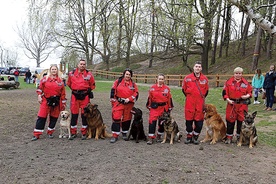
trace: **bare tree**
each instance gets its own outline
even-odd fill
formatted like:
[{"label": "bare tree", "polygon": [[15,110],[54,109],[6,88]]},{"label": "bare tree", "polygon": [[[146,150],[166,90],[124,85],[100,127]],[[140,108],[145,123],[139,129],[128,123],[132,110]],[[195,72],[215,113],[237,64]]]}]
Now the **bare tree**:
[{"label": "bare tree", "polygon": [[41,63],[42,63],[47,60],[50,54],[55,48],[56,47],[53,47],[54,38],[52,34],[51,25],[53,23],[50,15],[45,7],[44,8],[45,4],[41,4],[37,2],[33,4],[30,4],[29,10],[28,21],[25,23],[23,23],[21,28],[18,27],[18,34],[23,45],[25,55],[30,59],[35,59],[37,67],[39,67]]},{"label": "bare tree", "polygon": [[202,52],[202,57],[203,73],[207,74],[208,72],[208,64],[209,52],[211,48],[211,41],[213,28],[212,27],[212,21],[216,14],[218,5],[219,5],[219,0],[203,0],[198,2],[200,3],[198,5],[195,0],[195,8],[198,14],[203,20],[203,26],[199,28],[201,28],[203,32],[203,43],[199,43],[197,44],[201,45],[203,53]]},{"label": "bare tree", "polygon": [[239,10],[247,14],[253,22],[254,22],[258,25],[264,30],[273,35],[276,35],[273,33],[276,33],[276,26],[271,22],[263,18],[263,17],[258,11],[259,8],[269,6],[274,6],[276,5],[275,1],[274,4],[264,5],[259,7],[255,9],[250,5],[254,3],[253,2],[252,0],[227,0],[231,3],[232,3],[239,8]]}]

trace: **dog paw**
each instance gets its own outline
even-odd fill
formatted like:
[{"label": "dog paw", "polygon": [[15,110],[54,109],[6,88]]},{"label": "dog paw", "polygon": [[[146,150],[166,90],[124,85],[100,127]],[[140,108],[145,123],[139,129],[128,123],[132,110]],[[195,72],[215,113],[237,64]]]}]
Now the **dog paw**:
[{"label": "dog paw", "polygon": [[251,149],[254,147],[251,145],[248,147]]},{"label": "dog paw", "polygon": [[242,145],[239,143],[236,145],[239,147]]},{"label": "dog paw", "polygon": [[210,144],[216,144],[215,140],[214,142],[212,142],[214,141],[210,142]]},{"label": "dog paw", "polygon": [[165,142],[166,141],[162,141],[161,144],[164,144]]},{"label": "dog paw", "polygon": [[64,136],[60,135],[59,134],[59,138],[62,138]]},{"label": "dog paw", "polygon": [[173,142],[171,142],[170,145],[173,145]]}]

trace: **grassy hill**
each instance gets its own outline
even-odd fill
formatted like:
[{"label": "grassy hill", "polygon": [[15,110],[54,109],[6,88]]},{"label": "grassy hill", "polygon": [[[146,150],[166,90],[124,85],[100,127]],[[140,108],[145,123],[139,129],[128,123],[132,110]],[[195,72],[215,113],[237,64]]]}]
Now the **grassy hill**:
[{"label": "grassy hill", "polygon": [[[243,68],[245,73],[251,74],[255,72],[251,69],[252,67],[253,55],[255,43],[255,37],[251,37],[247,42],[246,47],[246,53],[244,57],[238,50],[239,41],[231,42],[229,49],[229,56],[225,58],[225,52],[223,52],[223,56],[219,59],[217,54],[216,62],[213,66],[209,64],[208,74],[232,74],[235,67],[239,66]],[[156,53],[156,57],[154,59],[153,63],[153,67],[149,68],[149,55],[147,54],[136,55],[131,57],[131,63],[130,68],[136,73],[151,73],[155,74],[159,73],[170,74],[186,74],[190,73],[187,67],[183,65],[182,58],[181,56],[168,59],[160,59],[161,56],[164,57],[165,53]],[[274,46],[272,58],[273,56],[274,58],[270,60],[266,59],[266,53],[262,50],[261,50],[258,67],[265,73],[269,68],[269,64],[276,64],[275,59],[276,55],[275,46]],[[111,62],[110,67],[111,71],[118,72],[122,72],[125,68],[125,61],[123,60],[120,62]],[[190,55],[188,61],[188,65],[193,67],[193,63],[197,60],[200,60],[200,55]],[[105,69],[105,64],[101,63],[96,66],[97,69]],[[210,64],[211,59],[210,57],[209,61]],[[209,56],[212,54],[210,51]]]}]

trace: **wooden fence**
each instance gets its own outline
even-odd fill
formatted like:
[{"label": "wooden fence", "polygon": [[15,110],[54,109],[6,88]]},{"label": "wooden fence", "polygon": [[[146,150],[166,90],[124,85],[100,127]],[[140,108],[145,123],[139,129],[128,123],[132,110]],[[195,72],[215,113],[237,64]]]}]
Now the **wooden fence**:
[{"label": "wooden fence", "polygon": [[[228,79],[234,75],[229,75],[217,74],[215,75],[206,75],[209,81],[209,85],[213,87],[222,87],[227,79]],[[156,83],[157,74],[134,74],[132,78],[136,83],[146,83],[151,84]],[[176,86],[182,86],[182,82],[185,76],[186,75],[179,75],[165,75],[165,82],[167,85]],[[110,79],[114,79],[114,80],[121,76],[123,74],[120,72],[113,72],[101,70],[97,70],[93,71],[93,73],[95,76],[99,76],[102,78]],[[254,74],[243,74],[244,79],[245,78],[251,83]]]}]

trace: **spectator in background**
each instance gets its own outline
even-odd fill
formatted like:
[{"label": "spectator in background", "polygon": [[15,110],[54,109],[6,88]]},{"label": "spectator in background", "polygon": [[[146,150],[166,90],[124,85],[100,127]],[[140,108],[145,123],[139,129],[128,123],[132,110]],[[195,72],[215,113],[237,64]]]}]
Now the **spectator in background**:
[{"label": "spectator in background", "polygon": [[31,83],[31,78],[32,74],[31,74],[30,70],[28,70],[25,75],[26,83],[29,84]]},{"label": "spectator in background", "polygon": [[276,76],[275,69],[275,65],[270,65],[270,70],[266,73],[264,81],[263,88],[265,89],[266,95],[266,108],[263,110],[271,111],[274,101],[275,82]]},{"label": "spectator in background", "polygon": [[14,72],[15,80],[17,83],[18,81],[19,71],[17,67]]},{"label": "spectator in background", "polygon": [[64,86],[66,86],[66,82],[67,76],[66,71],[63,71],[63,73],[61,77],[64,83]]},{"label": "spectator in background", "polygon": [[254,103],[252,104],[260,104],[260,102],[258,100],[258,94],[260,91],[262,87],[263,89],[264,77],[261,72],[261,69],[256,69],[255,74],[253,77],[252,82],[252,86],[254,89],[253,88],[254,92]]}]

